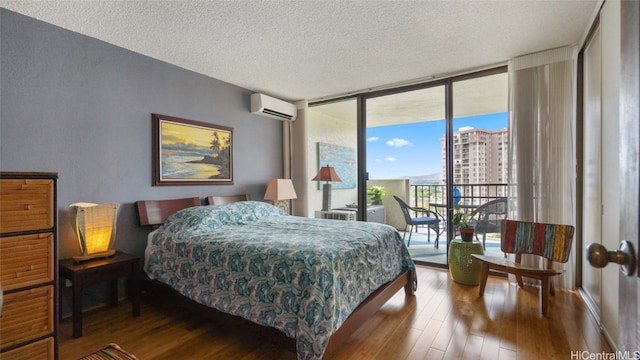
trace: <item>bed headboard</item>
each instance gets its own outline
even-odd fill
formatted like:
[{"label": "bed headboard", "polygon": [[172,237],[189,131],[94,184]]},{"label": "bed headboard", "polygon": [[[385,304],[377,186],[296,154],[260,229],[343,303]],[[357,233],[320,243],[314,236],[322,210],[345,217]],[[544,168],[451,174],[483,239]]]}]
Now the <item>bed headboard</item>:
[{"label": "bed headboard", "polygon": [[244,194],[242,195],[220,196],[209,196],[207,197],[207,201],[209,205],[218,205],[236,202],[243,201],[249,201],[250,199],[250,195],[248,194]]},{"label": "bed headboard", "polygon": [[145,226],[149,225],[154,229],[160,225],[162,225],[167,218],[172,214],[182,209],[195,206],[201,206],[200,198],[196,197],[190,198],[175,199],[163,200],[142,200],[136,202],[140,223],[141,226]]}]

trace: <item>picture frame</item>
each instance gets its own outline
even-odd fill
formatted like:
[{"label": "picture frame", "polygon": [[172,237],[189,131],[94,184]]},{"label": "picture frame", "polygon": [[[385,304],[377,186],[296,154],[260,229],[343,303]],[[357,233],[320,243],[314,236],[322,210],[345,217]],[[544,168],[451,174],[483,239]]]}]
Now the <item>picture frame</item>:
[{"label": "picture frame", "polygon": [[153,186],[172,185],[198,185],[233,184],[233,128],[154,113],[152,117],[153,159]]}]

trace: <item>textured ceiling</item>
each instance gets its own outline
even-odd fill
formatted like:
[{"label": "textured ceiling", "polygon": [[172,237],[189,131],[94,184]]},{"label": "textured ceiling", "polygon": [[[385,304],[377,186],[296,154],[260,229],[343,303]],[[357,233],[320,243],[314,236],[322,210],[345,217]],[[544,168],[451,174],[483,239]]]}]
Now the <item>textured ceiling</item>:
[{"label": "textured ceiling", "polygon": [[109,0],[81,1],[0,1],[0,6],[217,79],[287,100],[318,99],[392,85],[413,82],[500,64],[516,56],[577,43],[581,40],[600,0],[529,1],[525,0],[488,1],[484,0],[450,1],[146,1]]}]

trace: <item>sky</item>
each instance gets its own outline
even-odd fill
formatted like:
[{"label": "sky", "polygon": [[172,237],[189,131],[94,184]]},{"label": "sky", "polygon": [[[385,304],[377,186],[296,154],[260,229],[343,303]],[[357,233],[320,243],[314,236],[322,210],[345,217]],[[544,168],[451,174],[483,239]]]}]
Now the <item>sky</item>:
[{"label": "sky", "polygon": [[[442,172],[442,155],[440,147],[440,139],[445,133],[445,120],[396,125],[367,128],[367,169],[370,179],[390,179],[411,176],[422,176]],[[477,129],[496,130],[507,128],[507,112],[454,119],[454,133],[462,126],[470,126]]]}]

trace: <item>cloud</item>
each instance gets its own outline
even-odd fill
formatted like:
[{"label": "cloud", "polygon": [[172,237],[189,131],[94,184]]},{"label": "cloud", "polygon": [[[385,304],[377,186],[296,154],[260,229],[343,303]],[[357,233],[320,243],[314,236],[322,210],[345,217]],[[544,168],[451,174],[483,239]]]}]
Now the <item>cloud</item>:
[{"label": "cloud", "polygon": [[378,141],[379,139],[379,137],[376,137],[375,136],[367,138],[367,142]]},{"label": "cloud", "polygon": [[378,163],[389,162],[393,162],[397,161],[397,159],[393,157],[387,157],[383,159],[376,159],[375,162]]},{"label": "cloud", "polygon": [[386,142],[387,145],[392,147],[396,147],[413,146],[413,145],[410,141],[403,139],[395,138]]}]

